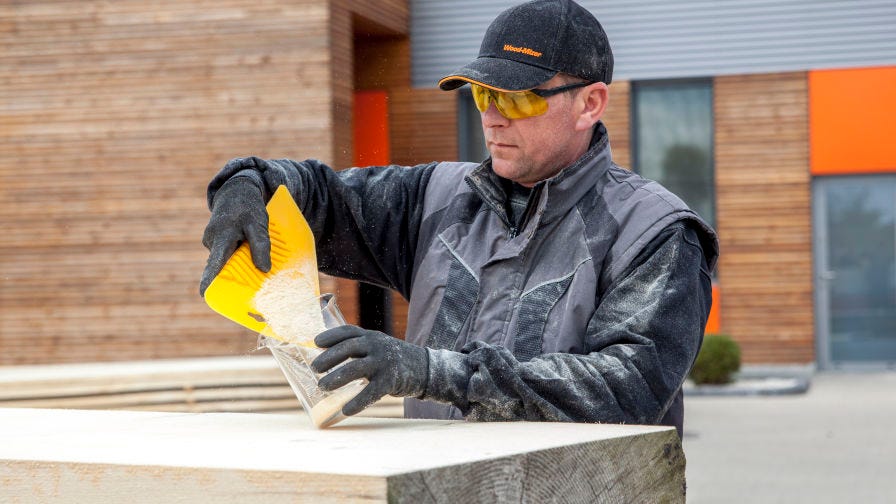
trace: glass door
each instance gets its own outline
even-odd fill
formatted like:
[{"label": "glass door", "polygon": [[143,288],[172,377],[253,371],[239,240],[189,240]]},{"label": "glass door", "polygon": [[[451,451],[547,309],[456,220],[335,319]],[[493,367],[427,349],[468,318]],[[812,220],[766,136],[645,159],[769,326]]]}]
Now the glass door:
[{"label": "glass door", "polygon": [[814,179],[814,245],[816,280],[815,286],[819,360],[822,367],[862,363],[896,364],[896,175],[869,176],[823,177]]}]

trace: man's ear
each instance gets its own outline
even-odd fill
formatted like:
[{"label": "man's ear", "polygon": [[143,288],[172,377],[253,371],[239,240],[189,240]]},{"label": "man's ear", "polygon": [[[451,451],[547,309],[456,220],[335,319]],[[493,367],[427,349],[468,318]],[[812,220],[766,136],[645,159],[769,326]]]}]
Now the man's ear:
[{"label": "man's ear", "polygon": [[576,96],[578,103],[577,109],[578,113],[575,129],[578,131],[590,130],[599,121],[603,114],[608,103],[609,93],[608,86],[602,82],[597,82],[582,89],[580,93]]}]

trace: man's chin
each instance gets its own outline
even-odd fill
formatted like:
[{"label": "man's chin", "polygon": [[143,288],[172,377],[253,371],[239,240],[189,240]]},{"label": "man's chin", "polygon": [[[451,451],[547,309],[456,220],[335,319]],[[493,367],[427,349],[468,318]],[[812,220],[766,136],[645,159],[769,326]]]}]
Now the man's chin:
[{"label": "man's chin", "polygon": [[503,178],[513,180],[515,173],[513,164],[506,160],[496,159],[492,158],[492,168],[495,174]]}]

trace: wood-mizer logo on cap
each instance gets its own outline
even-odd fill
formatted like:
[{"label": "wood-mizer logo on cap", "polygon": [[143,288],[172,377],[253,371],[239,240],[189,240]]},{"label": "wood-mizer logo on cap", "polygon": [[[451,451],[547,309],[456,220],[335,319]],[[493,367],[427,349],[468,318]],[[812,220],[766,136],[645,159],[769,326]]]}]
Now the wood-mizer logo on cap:
[{"label": "wood-mizer logo on cap", "polygon": [[504,51],[521,53],[524,54],[536,57],[542,57],[542,52],[535,51],[529,48],[521,47],[514,46],[510,44],[506,44],[502,47]]}]

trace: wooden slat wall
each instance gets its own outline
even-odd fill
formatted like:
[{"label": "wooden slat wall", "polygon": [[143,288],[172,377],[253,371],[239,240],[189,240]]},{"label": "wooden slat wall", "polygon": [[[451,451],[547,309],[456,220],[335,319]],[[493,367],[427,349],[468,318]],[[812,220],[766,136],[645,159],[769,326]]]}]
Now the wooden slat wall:
[{"label": "wooden slat wall", "polygon": [[[353,14],[354,34],[364,36],[407,36],[410,32],[410,13],[408,0],[378,0],[374,2],[363,0],[339,0],[333,3],[342,2]],[[410,78],[408,74],[408,83]]]},{"label": "wooden slat wall", "polygon": [[613,160],[618,165],[627,169],[631,169],[631,111],[630,92],[631,86],[629,81],[615,81],[609,87],[609,103],[602,119],[608,129]]},{"label": "wooden slat wall", "polygon": [[394,162],[405,165],[412,165],[434,161],[448,161],[457,159],[457,135],[456,131],[457,113],[457,93],[431,89],[416,88],[402,91],[397,90],[391,95],[392,103],[390,122],[393,129],[392,141]]},{"label": "wooden slat wall", "polygon": [[722,295],[721,328],[740,342],[744,361],[750,363],[804,363],[814,361],[814,342],[810,191],[808,148],[807,76],[804,72],[720,77],[714,81],[715,149],[718,227],[721,244],[719,275]]},{"label": "wooden slat wall", "polygon": [[332,57],[332,65],[330,69],[330,85],[334,96],[330,113],[331,117],[333,142],[331,154],[325,157],[336,170],[351,166],[353,158],[352,125],[353,77],[354,73],[353,48],[353,39],[351,13],[345,1],[338,1],[330,3],[330,49]]},{"label": "wooden slat wall", "polygon": [[198,295],[198,280],[208,254],[199,242],[208,217],[204,189],[211,176],[231,157],[253,154],[265,157],[331,158],[334,151],[327,3],[322,0],[265,0],[66,2],[36,1],[0,4],[0,182],[0,225],[5,233],[0,262],[0,364],[68,362],[242,354],[254,347],[255,337],[209,310]]}]

